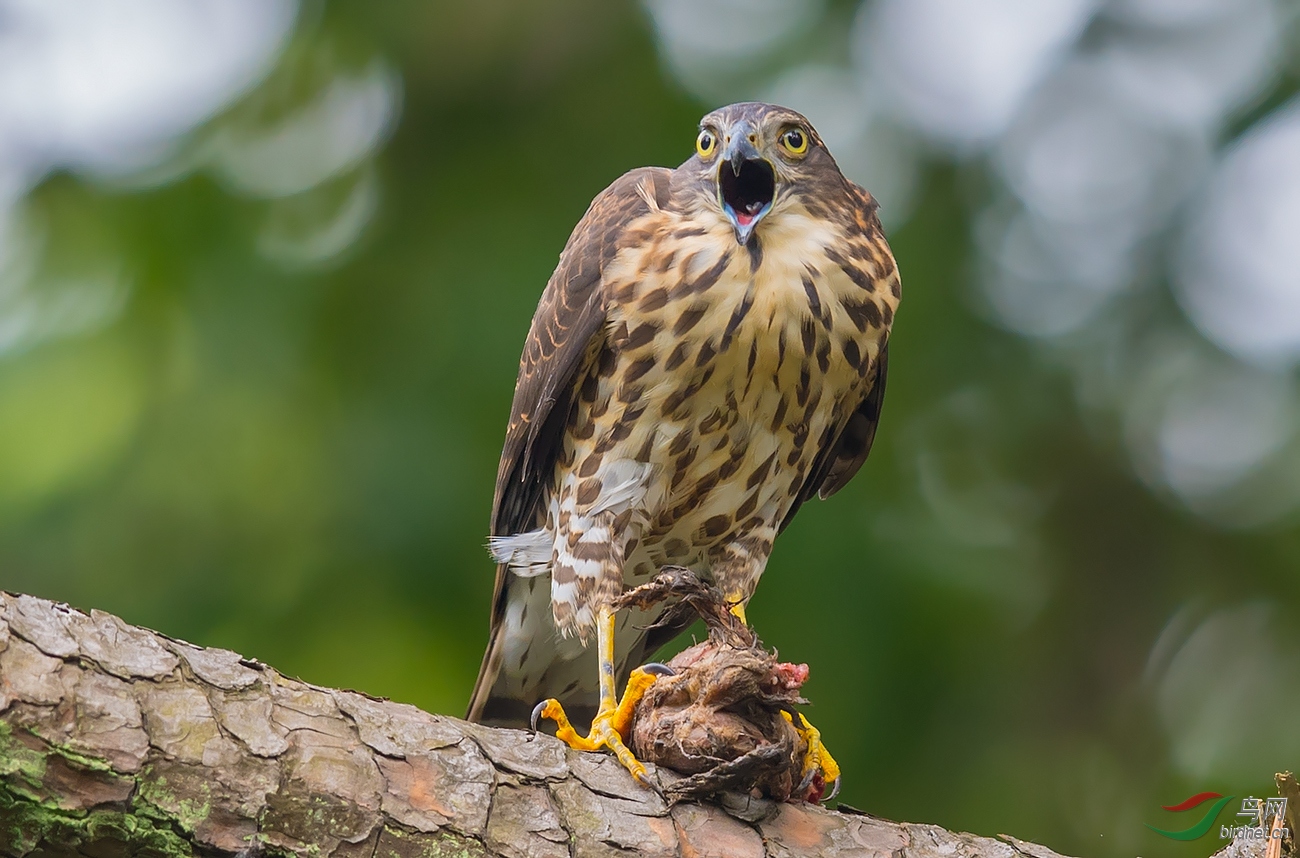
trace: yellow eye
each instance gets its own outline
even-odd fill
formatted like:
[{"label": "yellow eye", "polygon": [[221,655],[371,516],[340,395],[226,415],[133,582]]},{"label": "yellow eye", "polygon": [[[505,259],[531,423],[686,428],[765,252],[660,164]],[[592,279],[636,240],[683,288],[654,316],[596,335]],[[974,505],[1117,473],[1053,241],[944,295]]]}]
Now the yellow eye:
[{"label": "yellow eye", "polygon": [[806,134],[801,130],[797,128],[792,128],[782,134],[780,141],[784,149],[791,155],[802,155],[806,153],[808,146],[808,139]]},{"label": "yellow eye", "polygon": [[705,130],[700,133],[697,139],[697,152],[702,158],[707,159],[713,155],[717,146],[717,140],[711,132]]}]

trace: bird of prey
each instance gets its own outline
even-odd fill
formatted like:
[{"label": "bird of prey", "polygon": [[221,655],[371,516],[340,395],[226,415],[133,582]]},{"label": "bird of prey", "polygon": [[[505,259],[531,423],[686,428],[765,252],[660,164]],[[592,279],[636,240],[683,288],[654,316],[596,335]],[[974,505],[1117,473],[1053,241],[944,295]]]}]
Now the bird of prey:
[{"label": "bird of prey", "polygon": [[[645,582],[665,564],[688,567],[721,589],[742,619],[778,535],[808,498],[835,494],[860,469],[875,436],[885,387],[888,337],[900,297],[900,280],[871,195],[845,177],[810,122],[795,111],[759,102],[721,107],[702,118],[693,156],[675,169],[647,167],[628,172],[595,198],[569,239],[539,303],[525,344],[497,478],[489,547],[498,564],[488,646],[469,709],[469,719],[516,727],[550,717],[568,744],[583,749],[609,748],[641,780],[645,770],[624,744],[632,705],[655,678],[655,668],[631,670],[683,626],[645,630],[658,616],[639,610],[614,611],[610,604],[626,587]],[[801,723],[810,747],[806,768],[837,778],[838,769],[807,721]],[[588,737],[573,730],[564,708],[592,718]],[[629,687],[620,705],[615,682],[625,676]]]}]

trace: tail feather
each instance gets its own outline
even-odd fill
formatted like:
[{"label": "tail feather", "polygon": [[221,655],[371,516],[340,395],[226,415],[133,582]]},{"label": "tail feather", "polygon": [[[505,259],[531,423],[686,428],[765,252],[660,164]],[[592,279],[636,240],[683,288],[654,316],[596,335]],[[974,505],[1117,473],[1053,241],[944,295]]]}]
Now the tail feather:
[{"label": "tail feather", "polygon": [[501,667],[501,638],[500,627],[496,626],[492,630],[488,645],[484,654],[465,718],[472,722],[485,723],[485,713],[493,706],[493,688]]},{"label": "tail feather", "polygon": [[[600,699],[596,646],[585,647],[575,638],[563,638],[555,628],[550,603],[550,575],[522,577],[508,575],[500,613],[495,621],[466,716],[471,721],[499,726],[525,728],[536,704],[551,697],[561,701],[575,725],[590,723]],[[647,644],[653,642],[656,647],[664,641],[660,635],[648,642],[645,628],[657,620],[659,613],[632,609],[620,612],[615,637],[616,666],[620,688],[631,669],[645,661]]]},{"label": "tail feather", "polygon": [[495,619],[467,714],[468,720],[500,726],[527,727],[532,709],[543,699],[554,697],[580,708],[587,707],[594,713],[598,695],[595,651],[586,649],[578,640],[561,638],[554,625],[550,600],[550,575],[524,577],[508,574],[499,614]]}]

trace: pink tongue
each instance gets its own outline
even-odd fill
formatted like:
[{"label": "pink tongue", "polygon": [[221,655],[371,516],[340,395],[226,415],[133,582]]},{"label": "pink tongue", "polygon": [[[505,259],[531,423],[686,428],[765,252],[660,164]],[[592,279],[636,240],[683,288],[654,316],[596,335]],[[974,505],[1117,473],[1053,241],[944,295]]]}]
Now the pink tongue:
[{"label": "pink tongue", "polygon": [[742,211],[736,213],[737,223],[742,226],[747,226],[756,218],[752,215]]}]

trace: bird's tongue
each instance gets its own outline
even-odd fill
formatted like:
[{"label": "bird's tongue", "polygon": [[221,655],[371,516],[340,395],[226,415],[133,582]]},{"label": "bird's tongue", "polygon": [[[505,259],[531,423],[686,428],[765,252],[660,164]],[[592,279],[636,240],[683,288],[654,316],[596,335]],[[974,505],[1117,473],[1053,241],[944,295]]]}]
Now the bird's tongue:
[{"label": "bird's tongue", "polygon": [[763,203],[759,202],[755,202],[749,204],[739,211],[736,212],[737,223],[741,226],[747,226],[753,222],[763,207]]}]

